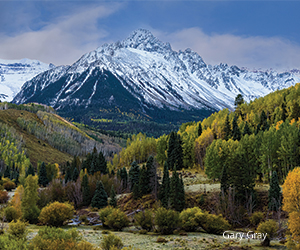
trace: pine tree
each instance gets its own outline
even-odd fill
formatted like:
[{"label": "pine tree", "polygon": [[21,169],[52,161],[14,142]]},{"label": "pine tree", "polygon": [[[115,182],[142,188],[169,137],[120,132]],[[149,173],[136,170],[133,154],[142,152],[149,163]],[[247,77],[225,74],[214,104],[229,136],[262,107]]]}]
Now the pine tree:
[{"label": "pine tree", "polygon": [[157,178],[156,169],[154,164],[154,160],[153,156],[149,156],[147,160],[146,166],[148,179],[148,188],[147,193],[151,193],[158,185],[157,182]]},{"label": "pine tree", "polygon": [[228,192],[228,190],[230,185],[229,184],[229,179],[228,181],[229,175],[228,177],[227,169],[226,165],[224,165],[222,170],[221,179],[221,192],[223,192],[226,196]]},{"label": "pine tree", "polygon": [[76,182],[79,176],[79,172],[77,168],[78,167],[75,167],[73,172],[72,179],[75,183]]},{"label": "pine tree", "polygon": [[67,168],[65,176],[65,183],[67,183],[67,182],[72,180],[71,166],[69,165],[67,165]]},{"label": "pine tree", "polygon": [[149,189],[149,179],[147,174],[147,170],[145,166],[144,165],[140,171],[139,178],[139,182],[138,186],[139,190],[139,197],[141,197],[147,194]]},{"label": "pine tree", "polygon": [[134,185],[132,189],[133,197],[135,200],[139,198],[140,198],[139,185],[136,183],[134,183]]},{"label": "pine tree", "polygon": [[167,162],[169,167],[172,168],[173,168],[173,167],[175,163],[175,158],[174,160],[175,154],[176,154],[174,150],[175,150],[176,145],[177,135],[173,130],[170,134],[168,145],[167,158]]},{"label": "pine tree", "polygon": [[98,156],[99,166],[99,171],[103,174],[107,174],[108,170],[107,172],[107,161],[106,161],[104,156],[102,152],[100,151]]},{"label": "pine tree", "polygon": [[202,132],[202,127],[201,123],[199,123],[198,130],[198,137],[201,136]]},{"label": "pine tree", "polygon": [[185,197],[182,179],[180,179],[176,170],[176,166],[173,171],[172,176],[170,180],[170,207],[175,210],[179,212],[180,212],[184,209],[185,203]]},{"label": "pine tree", "polygon": [[108,198],[107,194],[104,189],[102,181],[98,181],[97,184],[96,190],[91,202],[91,206],[100,209],[106,207],[108,204],[107,200]]},{"label": "pine tree", "polygon": [[10,178],[10,167],[11,166],[7,165],[4,172],[4,178]]},{"label": "pine tree", "polygon": [[275,170],[272,174],[269,191],[268,200],[268,209],[272,211],[278,211],[281,205],[281,187],[280,189],[277,173]]},{"label": "pine tree", "polygon": [[26,172],[26,176],[25,174],[26,178],[29,174],[30,175],[34,176],[35,174],[33,166],[30,164]]},{"label": "pine tree", "polygon": [[82,190],[83,202],[82,200],[83,206],[89,206],[91,200],[90,193],[90,187],[88,181],[88,176],[85,174],[83,177],[81,185]]},{"label": "pine tree", "polygon": [[284,102],[283,102],[281,106],[282,110],[281,118],[280,121],[281,119],[284,123],[287,117],[286,113],[287,114],[286,106]]},{"label": "pine tree", "polygon": [[120,176],[122,181],[123,187],[123,189],[126,189],[128,185],[128,176],[127,171],[125,167],[123,167],[120,171]]},{"label": "pine tree", "polygon": [[247,134],[250,135],[251,135],[251,130],[250,130],[248,122],[246,121],[243,132],[243,136]]},{"label": "pine tree", "polygon": [[169,202],[169,197],[170,185],[170,181],[168,167],[167,162],[165,162],[164,167],[162,183],[159,190],[159,200],[160,200],[163,207],[168,208]]},{"label": "pine tree", "polygon": [[232,131],[231,133],[231,128],[229,120],[229,115],[227,115],[226,118],[225,122],[225,126],[224,130],[225,138],[223,139],[228,140],[231,138]]},{"label": "pine tree", "polygon": [[237,122],[237,118],[235,115],[234,118],[232,122],[232,139],[234,140],[238,140],[238,142],[241,138],[241,133],[238,126]]},{"label": "pine tree", "polygon": [[265,131],[269,130],[269,127],[267,115],[265,114],[264,109],[261,113],[260,119],[260,123],[258,124],[256,134],[260,131]]},{"label": "pine tree", "polygon": [[114,186],[112,185],[110,194],[110,198],[109,205],[113,207],[117,207],[117,200],[115,190],[114,191]]},{"label": "pine tree", "polygon": [[295,121],[298,121],[298,119],[300,116],[300,107],[297,101],[294,101],[292,106],[292,110],[291,119],[295,119]]},{"label": "pine tree", "polygon": [[40,185],[44,187],[48,185],[49,181],[47,177],[47,173],[45,164],[43,161],[40,167],[39,176],[38,182],[39,184]]},{"label": "pine tree", "polygon": [[174,163],[176,166],[177,170],[181,170],[183,167],[183,154],[182,143],[180,137],[180,135],[178,135],[177,138],[174,151],[175,151],[175,155],[174,157],[175,161]]},{"label": "pine tree", "polygon": [[136,162],[135,160],[131,165],[131,167],[129,171],[129,175],[130,189],[132,193],[134,185],[135,184],[137,184],[138,187],[139,181],[140,169],[137,163]]}]

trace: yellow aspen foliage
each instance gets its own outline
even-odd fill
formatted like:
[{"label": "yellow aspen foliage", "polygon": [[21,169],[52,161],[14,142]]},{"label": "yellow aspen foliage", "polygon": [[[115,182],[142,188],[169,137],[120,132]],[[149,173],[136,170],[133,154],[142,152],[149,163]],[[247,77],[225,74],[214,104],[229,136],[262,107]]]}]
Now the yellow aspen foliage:
[{"label": "yellow aspen foliage", "polygon": [[21,203],[24,192],[24,187],[21,185],[19,185],[16,190],[11,202],[12,205],[15,209],[17,213],[17,218],[20,218],[22,215]]},{"label": "yellow aspen foliage", "polygon": [[206,152],[206,148],[211,144],[214,139],[213,132],[210,128],[207,128],[207,129],[203,131],[201,135],[195,140],[195,157],[198,164],[203,168],[204,166],[204,157]]},{"label": "yellow aspen foliage", "polygon": [[277,131],[278,130],[280,129],[280,125],[283,124],[283,121],[281,120],[277,122],[275,127]]},{"label": "yellow aspen foliage", "polygon": [[291,239],[294,244],[293,250],[294,249],[300,249],[300,226],[299,228],[300,222],[300,167],[298,167],[289,172],[284,183],[282,187],[283,189],[283,210],[288,212],[289,214],[288,228],[292,234]]},{"label": "yellow aspen foliage", "polygon": [[290,125],[293,125],[295,123],[295,119],[294,118],[290,121]]}]

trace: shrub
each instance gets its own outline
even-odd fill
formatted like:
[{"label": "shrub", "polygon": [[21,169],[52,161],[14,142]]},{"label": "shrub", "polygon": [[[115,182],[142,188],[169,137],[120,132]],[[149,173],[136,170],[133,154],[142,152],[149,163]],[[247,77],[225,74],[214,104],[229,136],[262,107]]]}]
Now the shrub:
[{"label": "shrub", "polygon": [[227,220],[222,217],[222,215],[218,215],[210,214],[209,213],[205,211],[206,212],[199,212],[195,215],[196,219],[196,220],[199,224],[207,233],[216,234],[220,234],[231,227]]},{"label": "shrub", "polygon": [[16,187],[15,183],[12,181],[8,181],[3,184],[4,189],[7,189],[5,190],[10,191]]},{"label": "shrub", "polygon": [[153,218],[152,211],[150,210],[144,210],[146,211],[142,211],[134,215],[135,224],[136,226],[140,226],[141,228],[146,230],[149,231],[152,229],[153,225]]},{"label": "shrub", "polygon": [[57,249],[72,250],[76,249],[77,245],[81,239],[76,229],[72,229],[66,231],[60,228],[50,227],[43,227],[45,228],[41,228],[38,232],[38,235],[34,237],[30,243],[30,245],[33,249],[37,250],[41,250],[48,249],[55,250]]},{"label": "shrub", "polygon": [[178,226],[180,220],[179,219],[179,213],[173,210],[168,210],[162,207],[161,207],[157,209],[155,216],[155,224],[157,225],[158,229],[158,231],[162,234],[172,234],[172,233]]},{"label": "shrub", "polygon": [[7,234],[5,234],[0,236],[0,250],[28,250],[29,248],[28,243],[22,239],[14,238]]},{"label": "shrub", "polygon": [[102,222],[102,224],[104,228],[108,228],[108,227],[104,222],[106,221],[106,217],[111,213],[112,213],[113,209],[112,207],[106,207],[102,209],[99,212],[99,218]]},{"label": "shrub", "polygon": [[195,207],[193,208],[189,208],[181,212],[179,217],[182,224],[181,226],[183,230],[187,231],[188,232],[197,231],[195,230],[199,227],[199,223],[196,220],[196,216],[194,216],[198,213],[202,213],[202,211],[199,207]]},{"label": "shrub", "polygon": [[73,205],[67,202],[66,203],[54,202],[47,206],[42,209],[40,214],[39,219],[42,223],[48,224],[48,225],[57,227],[62,226],[65,221],[72,218],[75,211]]},{"label": "shrub", "polygon": [[273,220],[268,220],[264,222],[262,222],[258,225],[257,230],[258,233],[262,233],[266,234],[267,232],[267,235],[265,239],[262,243],[263,246],[269,246],[270,244],[270,240],[275,237],[279,228],[277,222]]},{"label": "shrub", "polygon": [[168,242],[168,240],[162,237],[158,237],[156,241],[158,243],[164,243]]},{"label": "shrub", "polygon": [[101,246],[103,250],[120,249],[122,249],[123,245],[121,238],[111,233],[106,236],[104,236],[102,242],[101,241]]},{"label": "shrub", "polygon": [[129,224],[129,220],[125,213],[120,210],[121,209],[113,208],[111,213],[105,218],[104,224],[105,224],[109,227],[114,230],[118,230],[119,231],[123,228],[128,226]]},{"label": "shrub", "polygon": [[27,225],[28,224],[19,220],[15,221],[17,222],[10,222],[9,224],[8,233],[11,238],[15,238],[23,240],[26,240],[27,232],[28,234],[26,227]]},{"label": "shrub", "polygon": [[84,241],[82,241],[78,243],[76,247],[76,250],[97,250],[98,248],[96,247],[91,243]]},{"label": "shrub", "polygon": [[6,220],[6,221],[11,222],[13,220],[17,220],[19,216],[18,215],[17,211],[14,207],[10,206],[9,206],[4,209],[4,213]]},{"label": "shrub", "polygon": [[251,223],[253,226],[257,226],[264,218],[264,216],[263,212],[254,212],[250,217],[250,219],[249,217]]},{"label": "shrub", "polygon": [[8,192],[6,191],[0,191],[0,204],[6,203],[9,199]]}]

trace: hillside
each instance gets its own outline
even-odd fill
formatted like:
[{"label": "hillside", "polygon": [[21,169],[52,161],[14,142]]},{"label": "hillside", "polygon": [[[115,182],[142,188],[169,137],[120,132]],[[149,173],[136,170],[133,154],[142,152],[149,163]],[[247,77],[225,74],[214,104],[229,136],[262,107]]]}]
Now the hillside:
[{"label": "hillside", "polygon": [[56,114],[55,114],[53,109],[39,105],[22,105],[18,106],[7,103],[0,103],[0,123],[6,125],[10,128],[13,128],[21,139],[24,151],[29,158],[32,164],[36,165],[38,161],[43,161],[47,163],[55,163],[62,164],[73,159],[73,155],[84,155],[93,150],[94,146],[108,157],[112,154],[118,152],[121,147],[107,136],[99,134],[94,136],[94,139],[90,137],[87,133],[94,134],[90,130],[82,131],[72,124]]}]

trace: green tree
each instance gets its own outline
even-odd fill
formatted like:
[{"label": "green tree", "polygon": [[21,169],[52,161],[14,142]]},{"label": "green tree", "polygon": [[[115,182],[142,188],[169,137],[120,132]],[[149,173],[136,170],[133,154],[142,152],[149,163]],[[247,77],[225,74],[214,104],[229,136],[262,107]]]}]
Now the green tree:
[{"label": "green tree", "polygon": [[154,191],[157,192],[157,190],[156,190],[158,186],[157,175],[156,167],[155,165],[154,158],[153,156],[149,156],[147,160],[146,167],[147,174],[148,178],[148,188],[147,193],[150,193]]},{"label": "green tree", "polygon": [[149,177],[147,173],[147,169],[146,168],[144,164],[140,172],[139,179],[139,186],[138,184],[139,192],[139,197],[141,197],[147,194],[148,194],[149,188]]},{"label": "green tree", "polygon": [[83,177],[81,185],[82,192],[83,198],[83,202],[82,200],[83,206],[89,206],[89,205],[91,201],[90,191],[90,187],[88,181],[88,176],[85,174]]},{"label": "green tree", "polygon": [[251,129],[250,131],[249,123],[246,121],[243,132],[243,136],[247,134],[250,135],[252,134]]},{"label": "green tree", "polygon": [[123,167],[120,171],[120,175],[122,182],[123,189],[126,189],[127,188],[128,180],[128,176],[127,171],[125,167]]},{"label": "green tree", "polygon": [[38,195],[38,178],[39,177],[30,175],[26,178],[25,182],[25,186],[21,204],[22,215],[24,220],[29,221],[29,223],[36,223],[38,220],[38,218],[40,211],[37,206],[37,202],[39,198]]},{"label": "green tree", "polygon": [[109,205],[113,207],[117,207],[117,200],[115,191],[114,186],[115,185],[112,185],[110,194],[110,198]]},{"label": "green tree", "polygon": [[234,141],[237,140],[239,141],[241,138],[241,133],[238,126],[237,122],[237,118],[235,114],[233,121],[232,122],[232,138]]},{"label": "green tree", "polygon": [[10,171],[11,173],[10,167],[11,166],[7,165],[4,172],[4,178],[10,178]]},{"label": "green tree", "polygon": [[278,211],[281,205],[281,187],[280,189],[277,173],[278,172],[274,171],[273,172],[271,179],[269,191],[268,198],[268,209],[272,211]]},{"label": "green tree", "polygon": [[234,104],[236,108],[245,102],[244,101],[244,100],[242,95],[240,94],[238,94],[235,99],[235,100]]},{"label": "green tree", "polygon": [[185,205],[185,194],[184,192],[182,179],[180,179],[176,170],[176,166],[173,171],[172,176],[170,180],[170,207],[175,210],[179,212],[183,210]]},{"label": "green tree", "polygon": [[71,166],[69,165],[67,165],[67,167],[65,176],[64,180],[65,178],[65,183],[67,183],[67,182],[72,180]]},{"label": "green tree", "polygon": [[170,134],[169,138],[168,147],[167,156],[167,160],[168,166],[172,169],[175,163],[175,161],[174,157],[176,153],[175,154],[175,150],[176,144],[177,136],[176,132],[172,131]]},{"label": "green tree", "polygon": [[76,182],[79,176],[79,172],[77,168],[74,168],[73,175],[72,174],[72,179],[75,183]]},{"label": "green tree", "polygon": [[226,116],[224,131],[225,136],[224,138],[225,140],[229,140],[231,137],[232,133],[230,124],[229,119],[229,115]]},{"label": "green tree", "polygon": [[162,183],[159,190],[159,200],[160,200],[163,207],[167,208],[169,204],[169,197],[170,185],[170,181],[168,167],[167,162],[165,162],[164,167]]},{"label": "green tree", "polygon": [[130,190],[133,191],[133,188],[136,183],[137,185],[137,189],[138,187],[139,181],[140,169],[139,165],[138,165],[135,160],[131,165],[131,167],[129,171],[129,178],[130,186]]},{"label": "green tree", "polygon": [[39,184],[40,185],[44,187],[48,185],[49,181],[47,177],[47,173],[45,164],[46,163],[42,162],[40,167],[39,176],[38,182]]},{"label": "green tree", "polygon": [[100,209],[106,207],[108,204],[107,200],[108,198],[107,194],[104,189],[104,187],[102,181],[98,181],[97,184],[96,190],[91,202],[91,206]]},{"label": "green tree", "polygon": [[198,131],[198,137],[201,136],[202,132],[202,126],[200,122],[199,121],[198,129],[197,133]]},{"label": "green tree", "polygon": [[30,164],[26,172],[26,178],[29,174],[30,175],[34,176],[35,174],[34,169],[32,165],[33,164]]},{"label": "green tree", "polygon": [[300,116],[300,107],[297,101],[294,101],[292,105],[292,110],[291,117],[289,118],[294,119],[296,120],[294,121],[298,121],[298,119]]},{"label": "green tree", "polygon": [[226,195],[227,195],[230,184],[229,183],[229,177],[227,172],[227,168],[226,165],[224,165],[222,170],[221,179],[221,186],[220,184],[221,192],[224,193]]}]

